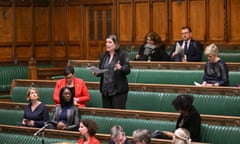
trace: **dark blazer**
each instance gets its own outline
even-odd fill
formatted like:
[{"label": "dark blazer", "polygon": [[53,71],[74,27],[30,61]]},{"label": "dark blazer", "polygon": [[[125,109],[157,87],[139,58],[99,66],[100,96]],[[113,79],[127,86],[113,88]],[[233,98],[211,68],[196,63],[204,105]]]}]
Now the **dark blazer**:
[{"label": "dark blazer", "polygon": [[[166,48],[165,50],[166,45],[162,45],[154,49],[150,55],[151,59],[151,61],[169,61],[170,59],[169,55],[166,52]],[[140,47],[138,53],[140,56],[139,60],[138,58],[137,60],[147,61],[148,60],[148,56],[145,56],[144,53],[145,48],[144,45],[140,45],[142,46]]]},{"label": "dark blazer", "polygon": [[177,121],[176,128],[176,129],[179,128],[179,124],[183,118],[184,120],[184,122],[182,127],[180,128],[184,128],[188,130],[189,130],[191,137],[192,140],[195,141],[199,142],[200,140],[200,135],[201,123],[201,119],[200,115],[196,109],[192,106],[192,108],[190,110],[188,115],[186,116],[185,117],[182,113],[180,116]]},{"label": "dark blazer", "polygon": [[[198,41],[191,39],[190,42],[187,53],[186,56],[187,54],[187,61],[191,62],[195,62],[200,61],[202,60],[203,48],[202,46]],[[175,50],[176,46],[176,44],[178,43],[176,42],[173,46],[173,50],[171,51],[170,55],[170,57]],[[179,59],[179,56],[177,56],[172,59],[175,61],[181,61],[181,59]],[[181,45],[183,45],[184,40],[183,42],[183,40],[179,41],[178,42]]]},{"label": "dark blazer", "polygon": [[[126,75],[130,74],[130,66],[127,53],[124,53],[126,52],[120,50],[116,50],[114,58],[114,62],[116,65],[119,60],[121,66],[122,66],[120,70],[114,71],[114,79],[113,77],[114,85],[113,83],[115,91],[116,89],[117,94],[120,94],[127,93],[129,89],[128,86],[127,76]],[[104,64],[107,59],[108,56],[109,58],[109,54],[108,52],[104,52],[101,56],[99,66],[100,69],[104,69]],[[100,91],[103,92],[102,88],[104,76],[104,74],[101,74],[96,76],[100,76]]]},{"label": "dark blazer", "polygon": [[[67,124],[66,130],[78,130],[79,123],[79,119],[80,117],[78,108],[75,106],[71,106],[67,111],[67,119],[66,126]],[[59,121],[60,117],[61,114],[63,109],[62,108],[61,106],[57,106],[56,109],[56,110],[53,116],[51,123],[51,125],[52,123],[55,127]]]}]

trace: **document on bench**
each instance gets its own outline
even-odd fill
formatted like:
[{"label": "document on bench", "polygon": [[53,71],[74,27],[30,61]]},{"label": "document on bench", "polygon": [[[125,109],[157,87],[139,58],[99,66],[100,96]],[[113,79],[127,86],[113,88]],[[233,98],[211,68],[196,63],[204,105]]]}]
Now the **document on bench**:
[{"label": "document on bench", "polygon": [[184,55],[184,48],[180,46],[181,45],[177,42],[175,50],[175,53],[180,55]]},{"label": "document on bench", "polygon": [[89,68],[88,66],[88,70],[94,73],[99,74],[103,73],[109,70],[105,69],[99,69],[99,68],[94,66],[90,66]]},{"label": "document on bench", "polygon": [[194,80],[194,85],[199,86],[203,86],[201,84],[195,81]]}]

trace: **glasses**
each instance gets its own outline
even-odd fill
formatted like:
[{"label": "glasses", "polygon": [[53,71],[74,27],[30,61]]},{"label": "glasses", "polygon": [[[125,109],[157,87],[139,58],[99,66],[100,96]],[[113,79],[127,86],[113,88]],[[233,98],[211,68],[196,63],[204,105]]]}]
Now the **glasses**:
[{"label": "glasses", "polygon": [[185,35],[189,33],[190,32],[185,32],[180,34]]}]

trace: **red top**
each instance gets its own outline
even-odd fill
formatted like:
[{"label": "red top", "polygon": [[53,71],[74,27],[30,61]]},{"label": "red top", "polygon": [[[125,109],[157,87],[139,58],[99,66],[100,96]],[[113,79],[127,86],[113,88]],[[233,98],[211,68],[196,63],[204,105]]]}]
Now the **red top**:
[{"label": "red top", "polygon": [[[97,139],[93,136],[91,136],[88,142],[88,144],[100,144],[99,140]],[[78,141],[78,144],[84,144],[84,138],[80,138]]]},{"label": "red top", "polygon": [[[78,78],[76,78],[74,77],[73,79],[75,91],[75,95],[74,98],[79,98],[78,105],[78,107],[85,107],[85,103],[90,100],[90,95],[89,97],[88,89],[85,83],[82,79]],[[53,99],[56,105],[60,104],[59,94],[61,89],[62,88],[66,86],[66,79],[61,79],[56,82],[56,85],[54,90]]]}]

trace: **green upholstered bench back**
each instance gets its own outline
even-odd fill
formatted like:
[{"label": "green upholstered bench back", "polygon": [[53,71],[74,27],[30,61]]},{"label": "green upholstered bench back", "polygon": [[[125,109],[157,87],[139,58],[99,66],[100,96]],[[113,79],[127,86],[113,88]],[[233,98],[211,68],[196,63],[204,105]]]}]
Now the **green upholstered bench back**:
[{"label": "green upholstered bench back", "polygon": [[[124,118],[111,117],[88,115],[82,115],[81,118],[84,119],[89,118],[94,120],[98,124],[99,128],[97,132],[102,133],[109,134],[109,131],[112,126],[117,125],[121,125],[124,129],[127,135],[132,135],[133,130],[141,128],[143,129],[145,128],[151,130],[149,131],[153,131],[157,129],[164,131],[174,131],[176,122],[171,121],[151,120],[142,119]],[[240,127],[224,126],[219,126],[206,124],[202,124],[201,129],[201,142],[211,143],[224,144],[229,143],[234,144],[238,144],[238,143],[240,139],[239,134],[240,136]],[[21,120],[23,113],[23,111],[19,110],[12,110],[0,109],[0,115],[4,116],[0,119],[0,124],[15,125],[17,121]],[[1,140],[4,138],[1,138],[0,143],[2,143]],[[0,136],[1,137],[2,132]]]},{"label": "green upholstered bench back", "polygon": [[28,67],[26,66],[0,66],[0,92],[10,91],[11,85],[12,80],[15,79],[28,79]]},{"label": "green upholstered bench back", "polygon": [[[0,143],[3,144],[41,144],[42,142],[42,138],[40,137],[36,137],[29,135],[18,134],[8,133],[2,133],[1,131],[0,136]],[[75,143],[78,141],[74,140],[66,139],[54,138],[44,137],[44,143],[47,144],[60,143],[64,141],[64,142]],[[70,136],[69,138],[71,138]]]},{"label": "green upholstered bench back", "polygon": [[[21,102],[25,103],[27,102],[26,98],[27,94],[27,91],[29,87],[17,86],[13,88],[11,99],[14,102]],[[43,103],[48,104],[54,104],[52,97],[53,96],[53,92],[54,88],[52,87],[37,87],[39,91],[40,97],[40,99]]]},{"label": "green upholstered bench back", "polygon": [[[218,54],[221,59],[226,62],[240,62],[240,50],[223,50],[219,51],[219,54]],[[202,61],[207,61],[207,56],[203,54],[202,59]]]},{"label": "green upholstered bench back", "polygon": [[[131,73],[127,76],[129,84],[130,83],[137,83],[158,84],[170,84],[189,85],[193,85],[193,82],[196,81],[201,83],[202,81],[203,76],[204,72],[203,70],[184,70],[164,69],[131,69]],[[86,67],[75,67],[75,76],[81,78],[86,81],[95,82],[100,82],[99,77],[95,77]],[[235,86],[239,81],[240,76],[240,72],[234,71],[230,71],[229,74],[230,86]]]},{"label": "green upholstered bench back", "polygon": [[[171,103],[179,94],[178,93],[150,92],[145,92],[129,91],[126,105],[126,109],[137,110],[155,111],[170,112],[176,112]],[[240,97],[236,96],[211,95],[198,94],[194,94],[194,104],[195,106],[201,114],[219,115],[240,116]],[[89,90],[90,95],[91,99],[87,104],[88,107],[102,107],[102,103],[101,96],[99,90]]]}]

